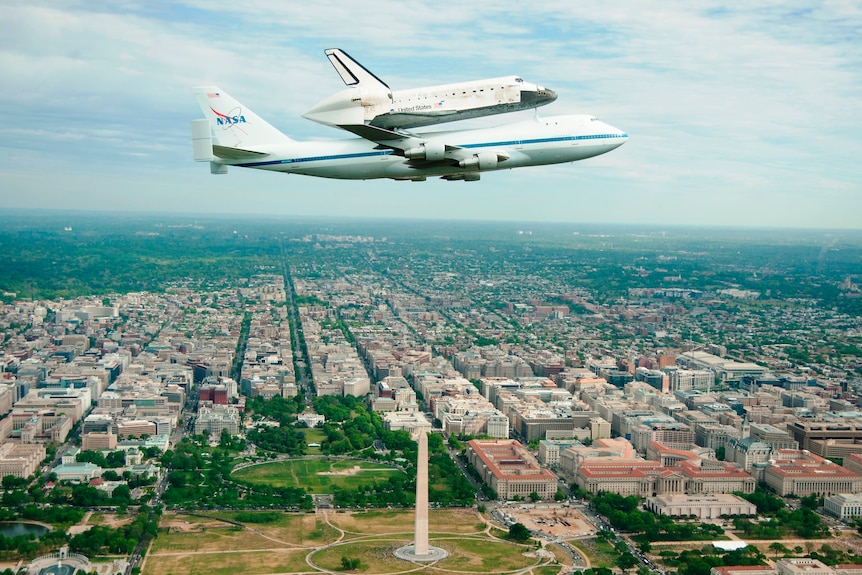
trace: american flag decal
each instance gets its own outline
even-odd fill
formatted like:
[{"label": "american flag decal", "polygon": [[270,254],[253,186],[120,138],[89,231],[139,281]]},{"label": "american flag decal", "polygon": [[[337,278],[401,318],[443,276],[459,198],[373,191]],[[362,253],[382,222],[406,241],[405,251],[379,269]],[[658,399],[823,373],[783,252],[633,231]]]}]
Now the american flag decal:
[{"label": "american flag decal", "polygon": [[216,92],[212,92],[214,93],[207,93],[207,97],[212,99],[213,98],[219,98],[220,96],[220,94]]}]

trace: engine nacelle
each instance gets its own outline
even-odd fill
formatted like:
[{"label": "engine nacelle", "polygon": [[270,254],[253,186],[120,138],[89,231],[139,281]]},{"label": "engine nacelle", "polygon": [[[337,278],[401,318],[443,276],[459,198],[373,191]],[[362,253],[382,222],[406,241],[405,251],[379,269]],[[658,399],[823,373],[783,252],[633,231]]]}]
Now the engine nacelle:
[{"label": "engine nacelle", "polygon": [[405,157],[412,159],[435,161],[444,159],[445,153],[445,147],[443,144],[429,143],[424,143],[415,148],[411,148],[405,151]]},{"label": "engine nacelle", "polygon": [[480,152],[472,157],[459,162],[459,166],[464,169],[474,169],[483,170],[494,169],[498,164],[498,155],[494,152]]}]

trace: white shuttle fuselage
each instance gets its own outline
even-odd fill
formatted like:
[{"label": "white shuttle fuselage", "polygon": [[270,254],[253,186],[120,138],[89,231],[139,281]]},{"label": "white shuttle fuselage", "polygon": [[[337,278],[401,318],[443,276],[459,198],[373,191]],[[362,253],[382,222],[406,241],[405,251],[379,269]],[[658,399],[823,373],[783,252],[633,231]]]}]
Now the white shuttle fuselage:
[{"label": "white shuttle fuselage", "polygon": [[516,76],[511,76],[403,90],[391,90],[389,86],[340,49],[330,49],[326,54],[348,88],[322,101],[302,116],[307,119],[330,126],[338,126],[364,124],[387,129],[405,129],[535,108],[553,102],[557,97],[554,91],[527,82]]}]

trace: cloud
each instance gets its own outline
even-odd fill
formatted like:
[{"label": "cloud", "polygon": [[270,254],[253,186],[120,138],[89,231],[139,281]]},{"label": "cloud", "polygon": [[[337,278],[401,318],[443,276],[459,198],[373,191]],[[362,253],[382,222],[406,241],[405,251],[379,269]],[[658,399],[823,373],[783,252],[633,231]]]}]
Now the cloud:
[{"label": "cloud", "polygon": [[[477,218],[581,218],[586,204],[606,221],[634,221],[647,215],[696,223],[786,225],[862,226],[861,116],[862,8],[854,3],[754,2],[737,5],[715,2],[614,2],[549,0],[526,8],[523,2],[437,4],[385,0],[361,7],[339,0],[300,4],[271,0],[246,4],[201,2],[33,2],[0,4],[0,66],[5,80],[0,105],[8,114],[0,128],[0,186],[15,193],[0,195],[0,206],[74,207],[75,195],[32,194],[32,190],[74,185],[94,204],[115,197],[115,187],[166,189],[179,205],[216,211],[254,211],[259,203],[232,199],[239,188],[267,203],[266,211],[328,215],[396,215],[417,211]],[[324,97],[344,88],[322,53],[328,47],[342,47],[395,88],[404,88],[514,73],[558,91],[560,98],[540,114],[590,113],[631,133],[630,143],[609,155],[568,166],[538,168],[487,175],[477,184],[430,182],[421,185],[323,181],[233,170],[226,178],[208,176],[205,167],[189,162],[188,122],[199,113],[188,91],[192,85],[217,84],[298,140],[343,137],[343,133],[302,120],[299,115]],[[503,123],[526,115],[485,119],[484,123]]]}]

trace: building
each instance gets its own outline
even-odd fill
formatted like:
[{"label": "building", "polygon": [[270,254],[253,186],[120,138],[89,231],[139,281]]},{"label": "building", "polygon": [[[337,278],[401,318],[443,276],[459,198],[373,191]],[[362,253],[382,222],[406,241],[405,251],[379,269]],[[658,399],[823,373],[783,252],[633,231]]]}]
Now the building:
[{"label": "building", "polygon": [[431,431],[432,427],[431,423],[423,413],[415,411],[395,411],[393,412],[387,412],[382,415],[383,424],[386,429],[392,431],[397,431],[401,430],[408,431],[412,435],[421,431],[427,433]]},{"label": "building", "polygon": [[574,446],[582,445],[580,441],[575,437],[570,439],[555,439],[551,440],[547,439],[539,441],[538,457],[539,461],[544,465],[548,467],[557,467],[560,461],[560,455],[561,451]]},{"label": "building", "polygon": [[678,494],[666,494],[647,498],[645,508],[657,514],[675,517],[695,517],[702,520],[719,518],[723,516],[735,516],[742,515],[746,516],[757,515],[756,505],[734,495],[727,494],[690,495]]},{"label": "building", "polygon": [[535,492],[542,499],[548,500],[553,498],[557,491],[557,477],[549,471],[540,467],[538,463],[519,441],[508,440],[472,440],[468,442],[466,452],[468,461],[479,474],[485,484],[497,493],[500,499],[509,500],[518,497],[526,499]]},{"label": "building", "polygon": [[751,423],[749,428],[751,437],[769,445],[773,449],[790,449],[794,450],[799,448],[799,443],[785,430],[769,424],[755,423]]},{"label": "building", "polygon": [[298,421],[305,424],[309,428],[314,428],[318,426],[318,425],[322,426],[325,422],[325,416],[310,412],[305,412],[296,417]]},{"label": "building", "polygon": [[852,471],[858,474],[862,475],[862,455],[856,454],[852,454],[843,458],[843,466]]},{"label": "building", "polygon": [[831,457],[835,456],[827,453],[825,447],[842,444],[852,448],[856,447],[856,452],[862,451],[862,423],[847,421],[842,421],[837,420],[796,421],[788,426],[788,432],[798,443],[800,449],[808,450],[822,457]]},{"label": "building", "polygon": [[238,410],[232,406],[213,405],[213,408],[202,407],[199,411],[197,420],[195,422],[195,434],[200,434],[207,432],[210,438],[219,438],[223,430],[227,430],[230,435],[238,435],[240,428],[240,420]]},{"label": "building", "polygon": [[110,432],[104,433],[94,432],[90,432],[82,435],[82,450],[86,451],[90,450],[94,451],[99,450],[112,450],[117,448],[118,436]]},{"label": "building", "polygon": [[649,497],[656,493],[656,477],[661,473],[659,461],[631,460],[581,465],[575,475],[574,482],[580,488],[592,494],[602,491],[617,493],[626,496]]},{"label": "building", "polygon": [[199,390],[199,400],[202,402],[207,401],[214,404],[227,405],[229,402],[229,392],[227,386],[222,384],[207,384],[201,386]]},{"label": "building", "polygon": [[689,351],[677,357],[677,364],[696,370],[709,370],[722,381],[741,381],[744,376],[760,377],[767,373],[767,368],[753,363],[743,363],[721,357],[701,351]]},{"label": "building", "polygon": [[692,370],[680,369],[675,366],[662,369],[668,375],[667,379],[669,387],[668,391],[673,392],[678,390],[699,389],[709,390],[714,384],[715,380],[715,376],[712,371],[702,370]]},{"label": "building", "polygon": [[599,416],[589,419],[590,437],[593,441],[601,439],[607,439],[611,437],[611,426],[609,422]]},{"label": "building", "polygon": [[86,483],[97,477],[100,477],[103,471],[101,467],[92,463],[66,463],[64,458],[64,463],[55,467],[52,471],[56,474],[58,481],[70,481],[80,483]]},{"label": "building", "polygon": [[772,448],[767,444],[757,440],[753,437],[749,437],[744,439],[731,439],[726,446],[725,460],[732,461],[746,471],[750,471],[755,464],[768,462],[772,452]]},{"label": "building", "polygon": [[645,453],[650,442],[657,442],[675,448],[687,448],[695,443],[695,432],[687,425],[676,422],[667,422],[659,421],[639,425],[629,428],[632,443],[640,453]]},{"label": "building", "polygon": [[835,494],[824,499],[824,510],[829,514],[843,521],[847,521],[854,517],[858,517],[862,516],[862,494]]},{"label": "building", "polygon": [[38,468],[40,463],[46,456],[46,448],[41,444],[23,444],[3,443],[0,447],[0,477],[11,475],[18,478],[26,478],[33,474]]},{"label": "building", "polygon": [[685,479],[684,488],[686,493],[693,494],[724,494],[737,492],[750,493],[755,492],[756,482],[752,476],[732,464],[710,459],[697,459],[679,462],[679,472]]},{"label": "building", "polygon": [[723,566],[711,568],[710,575],[777,575],[777,572],[775,568],[768,566]]},{"label": "building", "polygon": [[[756,483],[753,477],[731,464],[711,459],[703,459],[690,452],[675,451],[678,457],[670,457],[674,451],[653,442],[653,449],[660,447],[661,461],[610,457],[583,460],[574,475],[574,483],[587,492],[594,493],[601,491],[644,497],[672,494],[717,494],[737,492],[750,493],[754,491]],[[573,448],[563,453],[576,452]],[[669,460],[674,465],[664,465]],[[561,468],[565,465],[561,458]]]},{"label": "building", "polygon": [[764,471],[764,480],[779,496],[794,495],[801,497],[813,494],[824,495],[843,493],[862,493],[862,476],[830,461],[804,450],[776,450]]},{"label": "building", "polygon": [[146,420],[123,420],[116,423],[117,436],[121,438],[132,437],[140,437],[145,435],[149,436],[157,434],[157,427],[156,423]]},{"label": "building", "polygon": [[786,558],[776,561],[776,568],[779,575],[835,575],[835,571],[831,568],[818,560],[809,558]]}]

